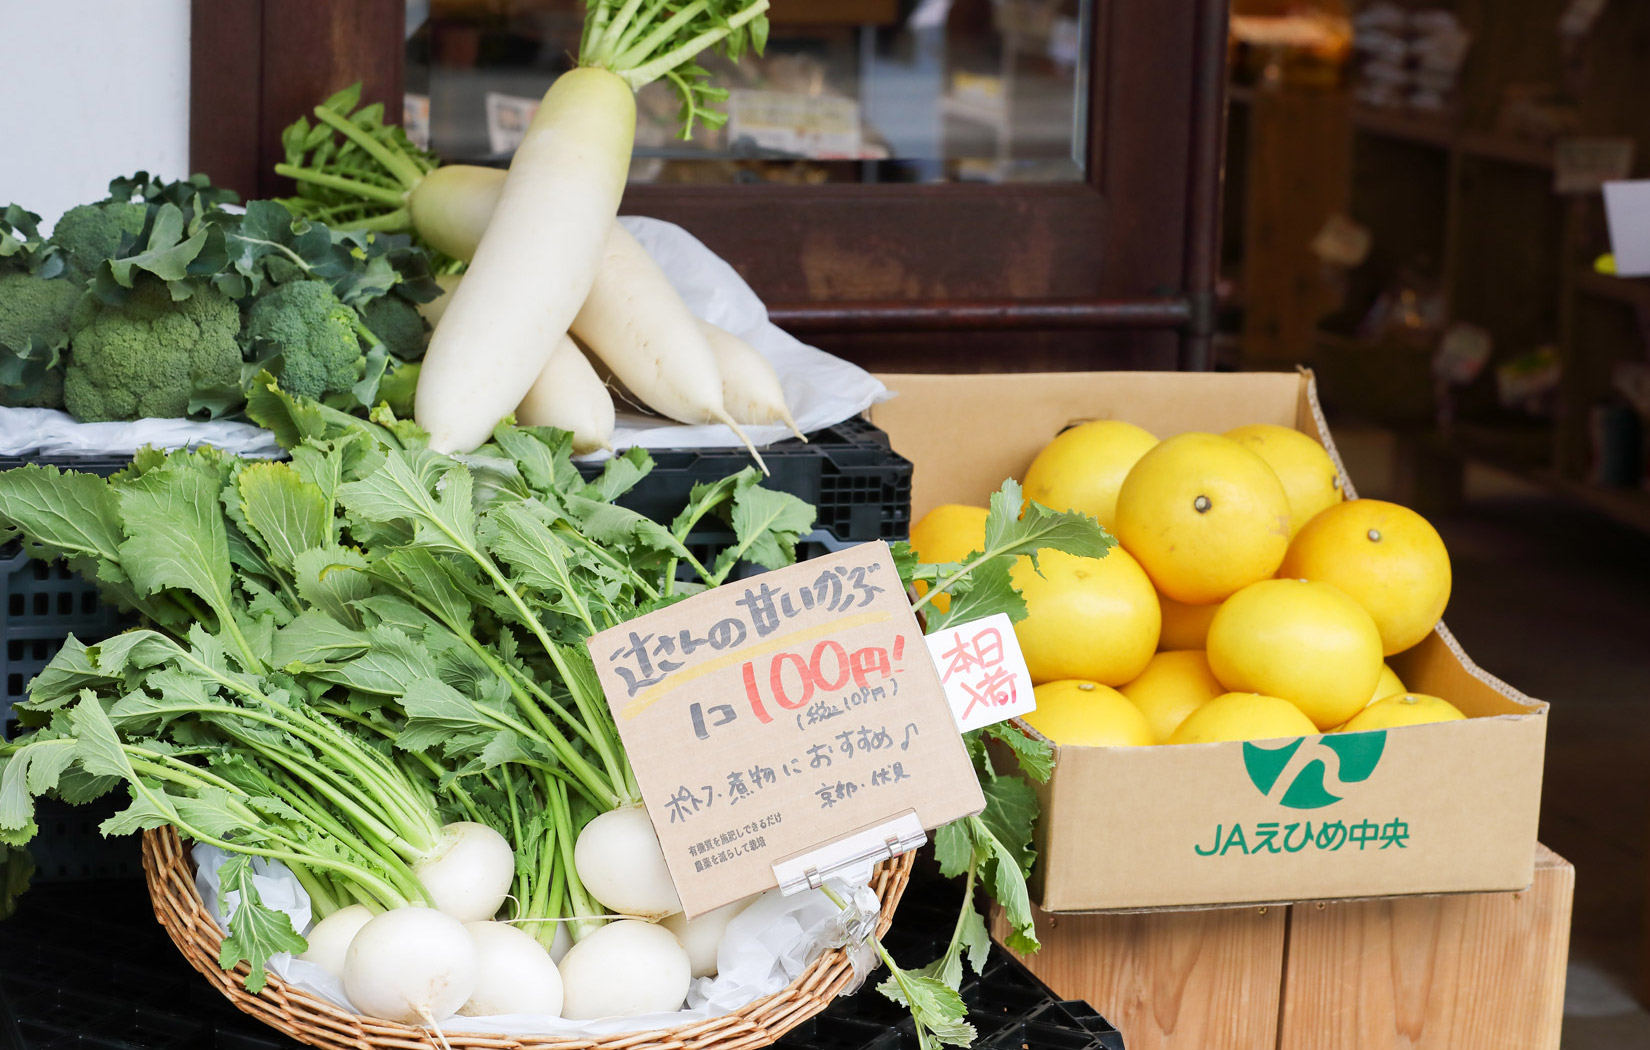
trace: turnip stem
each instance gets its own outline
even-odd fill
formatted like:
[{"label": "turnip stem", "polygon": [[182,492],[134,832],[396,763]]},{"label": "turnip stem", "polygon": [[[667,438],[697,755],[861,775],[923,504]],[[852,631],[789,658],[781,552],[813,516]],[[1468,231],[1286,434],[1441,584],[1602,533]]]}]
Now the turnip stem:
[{"label": "turnip stem", "polygon": [[301,182],[306,182],[351,193],[361,197],[400,207],[405,204],[406,192],[381,187],[359,180],[284,164],[274,165],[276,173]]}]

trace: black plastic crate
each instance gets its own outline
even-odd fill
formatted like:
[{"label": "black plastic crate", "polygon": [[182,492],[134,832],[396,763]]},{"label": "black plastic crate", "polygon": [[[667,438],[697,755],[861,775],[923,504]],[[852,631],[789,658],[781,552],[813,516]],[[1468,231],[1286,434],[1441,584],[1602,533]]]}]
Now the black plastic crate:
[{"label": "black plastic crate", "polygon": [[[905,539],[909,531],[912,464],[892,450],[887,435],[868,421],[857,417],[810,435],[807,444],[793,438],[760,449],[770,473],[763,485],[798,496],[818,508],[817,528],[842,542]],[[754,464],[748,452],[742,448],[650,449],[656,466],[637,488],[617,501],[658,521],[669,522],[687,502],[694,484],[717,481]],[[601,472],[602,464],[579,464],[587,479]]]},{"label": "black plastic crate", "polygon": [[[142,883],[121,882],[93,887],[37,886],[20,898],[16,915],[0,923],[0,1049],[13,1050],[294,1050],[300,1045],[237,1010],[185,962],[155,921]],[[1084,1003],[1062,1001],[996,945],[984,975],[966,980],[962,991],[979,1034],[974,1046],[982,1050],[1124,1050],[1122,1035]],[[907,1015],[870,986],[887,975],[878,969],[858,994],[840,999],[775,1044],[779,1050],[914,1050],[917,1044]],[[950,881],[932,892],[907,892],[890,935],[891,949],[904,965],[929,961],[922,953],[949,937],[959,885]]]}]

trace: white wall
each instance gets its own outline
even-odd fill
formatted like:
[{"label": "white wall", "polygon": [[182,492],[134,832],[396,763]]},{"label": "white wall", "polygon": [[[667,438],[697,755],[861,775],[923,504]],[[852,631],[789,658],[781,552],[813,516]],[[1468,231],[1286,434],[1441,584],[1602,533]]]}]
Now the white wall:
[{"label": "white wall", "polygon": [[190,0],[0,0],[0,34],[4,39],[0,68],[0,206],[13,201],[53,222],[66,208],[106,196],[109,179],[141,170],[175,179],[188,173],[189,45]]}]

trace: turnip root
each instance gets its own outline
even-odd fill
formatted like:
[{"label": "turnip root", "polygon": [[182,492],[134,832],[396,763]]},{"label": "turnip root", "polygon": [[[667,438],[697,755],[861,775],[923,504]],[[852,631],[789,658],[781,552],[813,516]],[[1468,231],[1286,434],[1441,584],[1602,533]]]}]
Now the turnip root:
[{"label": "turnip root", "polygon": [[694,978],[714,975],[718,968],[718,951],[728,925],[754,898],[747,898],[713,910],[689,921],[682,912],[665,917],[660,924],[672,932],[688,953]]},{"label": "turnip root", "polygon": [[545,368],[516,410],[516,421],[522,425],[555,427],[573,433],[573,451],[580,454],[610,448],[615,424],[615,410],[611,395],[587,358],[570,337],[564,335],[557,343]]},{"label": "turnip root", "polygon": [[513,1014],[560,1016],[563,1004],[563,983],[558,969],[544,948],[532,935],[509,924],[491,921],[468,923],[466,928],[474,940],[478,958],[478,968],[474,991],[458,1012],[466,1016],[487,1016]]},{"label": "turnip root", "polygon": [[604,812],[589,822],[576,839],[573,862],[579,879],[587,892],[605,907],[622,914],[655,921],[682,909],[657,836],[645,809],[632,806]]},{"label": "turnip root", "polygon": [[571,333],[610,369],[616,378],[645,405],[668,417],[689,424],[721,423],[731,428],[761,466],[762,459],[724,405],[721,374],[715,356],[697,321],[664,274],[635,238],[616,222],[609,227],[605,248],[588,295],[572,323]]},{"label": "turnip root", "polygon": [[305,936],[309,948],[296,958],[319,966],[335,976],[342,977],[348,946],[359,931],[374,915],[364,905],[354,904],[342,908],[317,922]]},{"label": "turnip root", "polygon": [[415,402],[415,420],[430,433],[430,448],[440,452],[469,452],[487,440],[499,420],[511,413],[526,395],[591,291],[624,187],[634,135],[635,104],[631,86],[619,76],[602,68],[578,68],[559,76],[545,96],[516,153],[495,208],[462,283],[455,290],[425,354]]},{"label": "turnip root", "polygon": [[415,875],[436,908],[463,923],[491,919],[501,907],[515,876],[514,854],[509,842],[493,828],[475,822],[456,822],[445,826],[438,850],[415,865]]},{"label": "turnip root", "polygon": [[680,1010],[692,980],[691,965],[686,951],[667,928],[631,918],[610,923],[584,937],[569,950],[560,966],[564,987],[563,1017],[579,1020],[644,1014]]},{"label": "turnip root", "polygon": [[723,402],[729,414],[739,423],[755,425],[783,423],[799,438],[807,440],[798,428],[786,402],[784,392],[777,373],[761,353],[741,338],[701,318],[699,325],[716,358],[723,385]]},{"label": "turnip root", "polygon": [[357,932],[346,954],[343,976],[345,992],[356,1009],[364,1015],[402,1023],[434,1025],[454,1014],[473,994],[478,971],[478,953],[474,939],[459,920],[429,907],[398,908],[373,917]]}]

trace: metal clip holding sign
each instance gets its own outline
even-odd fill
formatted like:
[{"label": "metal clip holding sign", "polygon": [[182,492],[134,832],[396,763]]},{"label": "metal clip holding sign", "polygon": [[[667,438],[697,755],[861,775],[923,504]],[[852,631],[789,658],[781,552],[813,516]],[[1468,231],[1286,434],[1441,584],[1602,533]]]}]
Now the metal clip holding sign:
[{"label": "metal clip holding sign", "polygon": [[772,868],[782,894],[788,896],[806,889],[818,889],[827,879],[839,878],[849,882],[867,882],[876,863],[920,847],[927,841],[926,833],[915,812],[909,810],[894,819],[857,832],[828,844],[773,864]]}]

